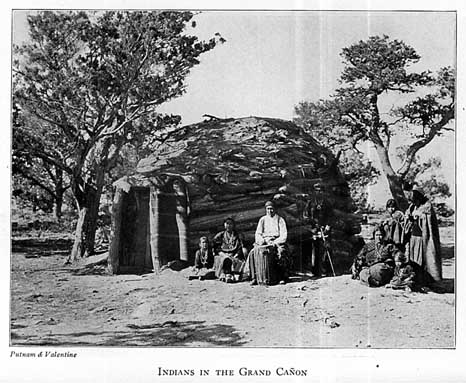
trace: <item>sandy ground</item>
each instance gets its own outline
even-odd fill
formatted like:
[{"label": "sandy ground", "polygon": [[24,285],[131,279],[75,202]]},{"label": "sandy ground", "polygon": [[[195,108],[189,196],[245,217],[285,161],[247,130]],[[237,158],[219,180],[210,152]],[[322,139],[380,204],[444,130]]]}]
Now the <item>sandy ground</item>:
[{"label": "sandy ground", "polygon": [[37,258],[28,258],[39,254],[30,251],[13,253],[11,257],[11,345],[124,346],[235,347],[298,347],[391,348],[450,348],[455,346],[454,241],[454,227],[441,228],[444,282],[434,291],[423,293],[409,293],[382,288],[369,288],[351,279],[349,275],[316,279],[295,278],[287,285],[269,286],[251,286],[247,283],[227,284],[217,281],[188,281],[184,272],[166,270],[160,275],[80,275],[63,266],[64,254],[44,251]]}]

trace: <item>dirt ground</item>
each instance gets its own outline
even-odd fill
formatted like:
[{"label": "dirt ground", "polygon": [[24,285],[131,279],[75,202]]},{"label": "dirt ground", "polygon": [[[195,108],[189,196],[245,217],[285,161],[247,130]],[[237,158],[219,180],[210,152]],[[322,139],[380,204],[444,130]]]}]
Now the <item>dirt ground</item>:
[{"label": "dirt ground", "polygon": [[166,270],[159,275],[89,275],[77,273],[70,267],[62,266],[67,252],[61,251],[25,249],[13,252],[11,258],[11,345],[122,346],[238,347],[276,347],[413,348],[450,348],[455,346],[455,300],[454,287],[455,269],[454,246],[454,226],[441,228],[444,281],[433,291],[426,293],[409,293],[382,288],[369,288],[351,279],[350,275],[314,279],[294,277],[290,284],[273,286],[250,286],[248,282],[228,284],[217,281],[188,281],[185,273]]}]

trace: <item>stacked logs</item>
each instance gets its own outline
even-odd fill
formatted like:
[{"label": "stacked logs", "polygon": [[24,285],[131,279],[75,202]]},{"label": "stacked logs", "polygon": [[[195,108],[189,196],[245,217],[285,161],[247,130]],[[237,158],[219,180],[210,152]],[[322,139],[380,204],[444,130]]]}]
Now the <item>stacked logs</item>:
[{"label": "stacked logs", "polygon": [[300,252],[302,243],[310,239],[313,221],[332,226],[332,242],[335,258],[341,258],[344,264],[348,263],[353,242],[353,235],[360,231],[359,217],[353,214],[353,206],[348,186],[338,168],[338,162],[331,152],[291,122],[277,119],[250,117],[241,119],[210,120],[175,130],[153,155],[139,162],[134,176],[126,177],[124,181],[127,185],[147,187],[151,185],[162,189],[170,180],[178,179],[186,185],[188,197],[189,244],[191,258],[199,237],[204,235],[211,236],[222,229],[225,217],[231,217],[237,222],[237,229],[244,234],[248,245],[252,246],[256,226],[259,219],[264,213],[264,203],[268,200],[275,200],[279,214],[285,218],[289,232],[289,242],[295,245],[296,253]]}]

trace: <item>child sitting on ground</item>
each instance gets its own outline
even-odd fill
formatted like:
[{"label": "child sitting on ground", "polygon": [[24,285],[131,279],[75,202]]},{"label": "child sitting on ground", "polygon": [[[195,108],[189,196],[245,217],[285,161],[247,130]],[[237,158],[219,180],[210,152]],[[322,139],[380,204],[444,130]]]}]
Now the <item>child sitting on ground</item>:
[{"label": "child sitting on ground", "polygon": [[214,263],[214,256],[212,251],[207,237],[204,236],[199,239],[199,249],[196,251],[193,272],[189,277],[190,280],[194,279],[198,279],[202,280],[207,279],[215,279],[215,274],[212,268]]},{"label": "child sitting on ground", "polygon": [[421,287],[416,285],[417,278],[416,277],[416,265],[410,262],[407,262],[406,256],[400,252],[395,255],[395,266],[394,275],[389,284],[386,285],[387,288],[398,289],[402,289],[410,293],[415,287]]}]

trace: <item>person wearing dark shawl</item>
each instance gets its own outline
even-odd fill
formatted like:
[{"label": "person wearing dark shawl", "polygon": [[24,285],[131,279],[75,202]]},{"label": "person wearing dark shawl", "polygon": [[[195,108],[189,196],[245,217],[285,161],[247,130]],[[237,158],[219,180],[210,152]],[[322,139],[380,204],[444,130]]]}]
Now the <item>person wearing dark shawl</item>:
[{"label": "person wearing dark shawl", "polygon": [[[223,281],[231,283],[239,279],[242,273],[244,265],[245,255],[247,252],[243,245],[243,237],[235,230],[235,222],[231,217],[224,220],[224,230],[215,235],[213,241],[215,257],[214,266],[216,277]],[[234,277],[235,274],[237,278]]]},{"label": "person wearing dark shawl", "polygon": [[394,244],[384,240],[385,234],[383,227],[379,226],[374,230],[373,237],[374,239],[366,244],[364,246],[356,257],[351,268],[352,274],[352,279],[358,279],[362,282],[372,287],[382,286],[389,282],[393,275],[394,267],[394,256],[399,252],[400,252]]},{"label": "person wearing dark shawl", "polygon": [[385,239],[386,241],[394,243],[400,250],[404,251],[403,244],[403,230],[404,214],[398,209],[398,205],[394,199],[389,199],[386,204],[388,215],[386,219],[382,221],[382,225],[385,232]]},{"label": "person wearing dark shawl", "polygon": [[442,275],[440,239],[437,217],[432,205],[424,195],[419,190],[413,190],[411,194],[411,203],[405,214],[406,222],[404,230],[406,236],[410,238],[406,250],[408,260],[417,263],[424,271],[427,284],[432,281],[442,281]]}]

